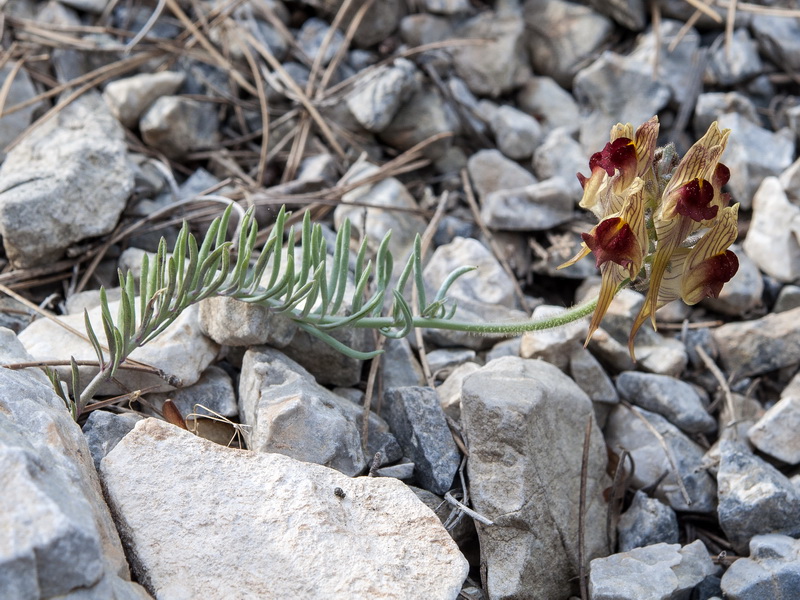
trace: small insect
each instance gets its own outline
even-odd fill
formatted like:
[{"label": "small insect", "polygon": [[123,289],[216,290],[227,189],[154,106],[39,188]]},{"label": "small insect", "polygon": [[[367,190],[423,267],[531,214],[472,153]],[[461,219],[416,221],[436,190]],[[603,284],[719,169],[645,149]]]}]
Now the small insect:
[{"label": "small insect", "polygon": [[339,487],[335,487],[334,490],[334,494],[337,498],[342,499],[346,498],[346,494],[343,489]]}]

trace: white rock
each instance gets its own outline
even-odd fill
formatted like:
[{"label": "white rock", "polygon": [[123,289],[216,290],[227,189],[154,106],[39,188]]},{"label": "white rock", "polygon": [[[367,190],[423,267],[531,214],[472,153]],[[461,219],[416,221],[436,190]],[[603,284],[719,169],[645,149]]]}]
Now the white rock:
[{"label": "white rock", "polygon": [[191,152],[212,147],[218,138],[218,121],[216,109],[213,104],[176,96],[162,96],[156,100],[142,116],[139,123],[143,139],[148,145],[157,148],[171,158],[179,158]]},{"label": "white rock", "polygon": [[[102,494],[89,450],[80,429],[42,374],[37,371],[0,369],[0,466],[2,492],[0,496],[0,590],[0,599],[19,600],[59,597],[76,598],[118,598],[128,600],[149,598],[139,586],[130,582],[127,564],[120,541]],[[5,364],[32,360],[10,330],[0,327],[0,362]]]},{"label": "white rock", "polygon": [[346,96],[345,102],[355,118],[365,129],[375,132],[382,131],[392,120],[402,103],[407,100],[414,91],[416,86],[416,81],[414,75],[416,68],[414,64],[408,60],[399,57],[392,65],[380,68],[369,77],[360,80]]},{"label": "white rock", "polygon": [[[200,329],[197,304],[187,309],[163,332],[155,339],[132,352],[130,358],[160,369],[169,375],[178,377],[183,385],[190,385],[196,382],[201,374],[216,356],[219,347],[203,335]],[[38,319],[21,332],[19,338],[28,352],[38,360],[68,360],[71,355],[77,360],[98,360],[90,343],[75,335],[50,320]],[[142,372],[119,369],[115,376],[124,385],[133,390],[156,386],[151,392],[166,392],[175,388],[155,375]],[[89,310],[90,321],[101,345],[106,343],[100,308]],[[84,332],[84,315],[78,314],[61,317],[61,321],[80,331]],[[123,392],[112,381],[101,385],[98,395],[115,395]],[[82,386],[86,386],[97,371],[96,367],[80,367]],[[58,367],[63,379],[69,381],[69,368]],[[118,303],[114,302],[109,304],[112,316],[116,316]]]},{"label": "white rock", "polygon": [[[519,354],[524,358],[536,358],[544,360],[556,366],[563,371],[567,371],[572,353],[582,348],[585,339],[588,332],[588,316],[559,327],[538,331],[525,332],[522,337]],[[534,309],[531,320],[541,320],[555,317],[566,311],[563,307],[548,305],[540,305]]]},{"label": "white rock", "polygon": [[326,598],[348,600],[355,598],[428,598],[455,599],[468,572],[468,564],[434,513],[401,482],[388,478],[350,478],[325,467],[304,463],[284,456],[226,449],[162,422],[149,419],[138,424],[102,462],[101,473],[120,530],[134,558],[134,570],[154,595],[165,600],[196,598]]},{"label": "white rock", "polygon": [[113,81],[108,84],[103,92],[103,96],[111,111],[123,125],[130,128],[135,126],[144,112],[161,96],[171,95],[178,91],[185,79],[185,74],[178,72],[164,71],[156,73],[144,73]]},{"label": "white rock", "polygon": [[[5,158],[4,148],[26,129],[30,123],[37,106],[34,104],[9,115],[0,118],[0,162]],[[8,90],[8,95],[5,100],[5,107],[9,108],[35,97],[37,93],[26,69],[20,68]],[[0,80],[7,81],[16,65],[17,61],[8,61],[0,70]]]},{"label": "white rock", "polygon": [[133,171],[128,161],[122,128],[109,111],[99,95],[87,94],[71,104],[28,136],[8,154],[0,169],[0,230],[8,258],[19,268],[44,264],[60,257],[68,246],[86,238],[104,235],[114,228],[132,190],[134,182]]},{"label": "white rock", "polygon": [[696,586],[707,576],[715,573],[716,569],[702,541],[698,540],[682,548],[679,544],[659,543],[606,557],[593,560],[590,569],[589,590],[592,600],[630,600],[680,598],[688,597],[692,590]]},{"label": "white rock", "polygon": [[753,216],[743,246],[744,250],[762,271],[783,282],[790,283],[800,277],[800,207],[790,203],[780,182],[776,177],[768,177],[763,180],[753,198]]},{"label": "white rock", "polygon": [[532,154],[543,133],[538,121],[531,116],[509,105],[502,105],[494,113],[490,123],[492,129],[499,148],[502,153],[510,158],[517,160],[529,158]]},{"label": "white rock", "polygon": [[800,439],[798,439],[797,432],[800,428],[800,396],[794,395],[784,397],[769,409],[748,432],[748,437],[752,444],[761,451],[782,461],[793,465],[800,463]]}]

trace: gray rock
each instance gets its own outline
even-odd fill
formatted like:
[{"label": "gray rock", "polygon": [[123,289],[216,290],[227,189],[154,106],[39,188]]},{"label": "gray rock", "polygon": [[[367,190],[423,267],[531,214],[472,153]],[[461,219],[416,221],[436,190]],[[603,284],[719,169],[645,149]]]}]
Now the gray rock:
[{"label": "gray rock", "polygon": [[779,178],[780,182],[788,197],[793,204],[798,204],[798,200],[800,200],[800,191],[797,190],[800,186],[800,159],[797,159],[785,170],[780,174]]},{"label": "gray rock", "polygon": [[[519,356],[526,358],[534,358],[541,359],[556,366],[561,370],[567,372],[571,355],[582,347],[588,332],[588,317],[559,327],[537,331],[525,332],[522,336],[519,352]],[[536,321],[555,317],[566,311],[563,307],[547,305],[540,305],[535,308],[530,319]]]},{"label": "gray rock", "polygon": [[602,327],[593,336],[588,348],[602,361],[618,370],[633,370],[638,366],[649,372],[677,377],[682,373],[688,361],[685,345],[678,340],[662,336],[651,329],[648,323],[642,326],[637,335],[634,346],[637,365],[631,360],[627,346],[629,334],[635,317],[638,313],[644,300],[643,295],[630,289],[625,289],[617,294],[602,322]]},{"label": "gray rock", "polygon": [[103,12],[108,4],[108,0],[63,0],[63,3],[77,10],[98,14],[103,13]]},{"label": "gray rock", "polygon": [[[0,496],[3,534],[0,538],[0,597],[21,600],[58,597],[75,598],[115,598],[144,600],[150,597],[137,584],[131,583],[124,552],[103,496],[88,447],[79,427],[42,373],[37,371],[0,369],[0,463],[2,467],[3,492]],[[6,364],[33,360],[10,330],[0,328],[0,362]]]},{"label": "gray rock", "polygon": [[595,422],[591,402],[575,383],[555,367],[543,361],[506,357],[493,361],[465,380],[462,401],[462,424],[470,453],[467,465],[473,505],[478,512],[493,521],[495,525],[479,528],[482,560],[486,570],[484,584],[491,598],[517,597],[567,599],[577,584],[578,505],[583,440],[587,423],[592,422],[586,495],[585,559],[606,555],[608,548],[605,525],[606,503],[601,493],[610,483],[605,471],[607,458],[602,436]]},{"label": "gray rock", "polygon": [[[360,26],[356,30],[353,39],[357,46],[366,48],[380,44],[391,37],[397,29],[400,21],[407,11],[406,3],[402,0],[388,0],[370,7],[365,14]],[[352,3],[349,12],[345,13],[342,23],[349,24],[355,16],[361,6]],[[335,4],[330,7],[335,8]]]},{"label": "gray rock", "polygon": [[417,466],[412,462],[403,462],[398,464],[382,467],[376,470],[376,474],[381,477],[390,477],[405,481],[412,481]]},{"label": "gray rock", "polygon": [[[438,89],[429,85],[419,85],[417,90],[406,103],[400,107],[389,125],[381,130],[378,136],[382,142],[400,151],[405,151],[433,136],[456,131],[458,123],[452,108],[447,105]],[[443,156],[453,143],[451,137],[446,137],[426,147],[423,153],[426,157],[434,160]]]},{"label": "gray rock", "polygon": [[640,31],[645,28],[646,20],[646,7],[643,0],[614,0],[610,1],[596,0],[590,0],[589,4],[597,11],[610,17],[617,23],[633,31]]},{"label": "gray rock", "polygon": [[739,28],[734,31],[730,44],[717,44],[709,54],[704,78],[706,83],[711,85],[732,86],[743,82],[754,77],[762,72],[763,66],[756,43],[750,36],[747,28]]},{"label": "gray rock", "polygon": [[476,357],[475,351],[470,349],[442,348],[427,353],[426,358],[432,374],[436,377],[443,378],[453,369],[469,361],[474,361]]},{"label": "gray rock", "polygon": [[161,410],[166,399],[172,400],[184,419],[188,421],[211,416],[234,417],[238,415],[238,405],[232,379],[225,370],[217,366],[212,365],[205,370],[195,384],[180,388],[168,394],[149,394],[146,399],[157,409]]},{"label": "gray rock", "polygon": [[795,145],[794,134],[787,128],[774,132],[765,129],[736,113],[727,113],[719,117],[719,127],[723,129],[728,128],[732,130],[726,150],[724,163],[730,168],[731,177],[728,186],[733,200],[741,203],[743,209],[750,208],[753,204],[756,191],[764,178],[779,176],[795,159]]},{"label": "gray rock", "polygon": [[800,535],[800,494],[788,478],[771,465],[753,454],[744,443],[723,438],[719,445],[720,458],[717,477],[719,488],[719,502],[718,513],[720,525],[734,548],[740,553],[745,552],[749,541],[755,535],[770,533],[780,533],[793,536]]},{"label": "gray rock", "polygon": [[440,17],[428,14],[412,14],[406,16],[401,20],[399,28],[402,41],[412,47],[445,40],[452,37],[453,25],[450,19]]},{"label": "gray rock", "polygon": [[133,172],[128,162],[122,128],[106,107],[99,95],[87,94],[75,101],[30,134],[8,154],[0,169],[0,232],[7,255],[14,266],[21,268],[41,265],[59,258],[68,246],[83,239],[104,235],[114,228],[133,187]]},{"label": "gray rock", "polygon": [[576,203],[582,199],[583,189],[577,177],[577,172],[588,172],[588,158],[580,143],[572,137],[566,128],[559,127],[550,132],[540,145],[535,149],[533,157],[533,169],[535,174],[541,181],[554,177],[559,177],[567,183],[572,200]]},{"label": "gray rock", "polygon": [[469,0],[422,0],[421,4],[427,12],[439,14],[450,15],[469,12],[470,8]]},{"label": "gray rock", "polygon": [[753,216],[743,246],[745,252],[763,272],[782,282],[789,283],[800,278],[800,207],[790,202],[778,179],[774,177],[767,177],[762,182],[753,198]]},{"label": "gray rock", "polygon": [[161,151],[170,158],[180,158],[191,152],[210,148],[215,145],[218,137],[218,126],[217,111],[214,104],[201,102],[192,99],[174,96],[162,96],[156,100],[142,116],[139,125],[143,140],[149,145]]},{"label": "gray rock", "polygon": [[[10,143],[28,127],[38,106],[34,104],[13,113],[0,118],[0,162],[6,157],[4,149]],[[11,108],[36,96],[36,91],[26,69],[20,68],[17,72],[8,90],[8,94],[5,100],[5,109]],[[8,61],[0,70],[0,79],[6,82],[18,64],[17,61]]]},{"label": "gray rock", "polygon": [[491,11],[483,11],[466,22],[454,32],[456,38],[490,40],[480,45],[455,47],[452,52],[455,70],[473,92],[478,95],[494,97],[510,92],[517,83],[525,63],[523,42],[525,33],[523,21],[516,15],[495,13]]},{"label": "gray rock", "polygon": [[406,338],[397,339],[387,338],[384,345],[384,351],[380,358],[383,390],[399,387],[420,386],[425,385],[425,376],[422,368]]},{"label": "gray rock", "polygon": [[312,17],[305,20],[297,35],[297,42],[302,50],[312,61],[319,60],[322,66],[326,66],[334,57],[344,42],[344,35],[337,29],[334,33],[329,43],[325,49],[324,55],[318,58],[317,55],[322,49],[323,42],[329,33],[330,25],[322,19],[316,17]]},{"label": "gray rock", "polygon": [[483,202],[489,194],[504,190],[522,188],[538,183],[536,177],[518,164],[505,157],[498,150],[481,150],[470,157],[468,163],[468,171],[478,197]]},{"label": "gray rock", "polygon": [[[305,598],[323,595],[335,599],[384,595],[388,598],[456,598],[468,571],[468,564],[433,512],[401,482],[387,478],[350,478],[322,466],[304,463],[279,454],[246,452],[227,449],[160,421],[147,418],[104,459],[100,472],[119,527],[134,560],[134,570],[150,591],[158,598],[236,597]],[[377,584],[373,574],[380,573]]]},{"label": "gray rock", "polygon": [[436,388],[440,403],[446,415],[450,417],[456,422],[460,422],[461,410],[461,399],[463,383],[468,376],[480,369],[480,365],[473,362],[467,362],[454,369],[441,385]]},{"label": "gray rock", "polygon": [[528,79],[516,96],[517,105],[523,110],[536,118],[545,131],[551,131],[557,128],[563,128],[570,134],[577,133],[579,125],[579,109],[571,94],[564,89],[552,77],[540,76],[535,76]]},{"label": "gray rock", "polygon": [[111,111],[124,126],[130,128],[135,127],[142,115],[158,98],[175,94],[183,83],[185,79],[185,73],[170,71],[164,71],[156,73],[143,73],[110,82],[104,89],[103,96]]},{"label": "gray rock", "polygon": [[369,76],[360,79],[346,96],[345,101],[349,109],[358,122],[366,129],[373,132],[379,132],[386,128],[392,120],[400,107],[415,91],[417,82],[414,76],[416,69],[415,65],[408,60],[399,57],[394,63],[377,69]]},{"label": "gray rock", "polygon": [[761,123],[756,106],[750,98],[738,92],[707,92],[698,95],[693,120],[693,127],[695,135],[698,139],[703,135],[714,121],[718,121],[724,115],[728,113],[736,113],[755,124]]},{"label": "gray rock", "polygon": [[573,79],[583,62],[596,55],[600,48],[609,40],[614,28],[613,23],[606,17],[585,6],[561,0],[526,0],[524,4],[524,14],[527,36],[527,42],[533,68],[537,74],[550,76],[563,87],[568,89],[572,87]]},{"label": "gray rock", "polygon": [[[161,369],[164,373],[178,378],[185,387],[194,383],[215,358],[219,349],[217,345],[203,335],[200,329],[197,305],[193,305],[183,311],[173,323],[154,339],[131,353],[130,358]],[[19,339],[37,360],[63,360],[71,355],[77,360],[97,361],[97,357],[91,344],[48,319],[38,319],[20,333]],[[102,384],[98,391],[99,395],[117,395],[125,391],[149,388],[151,392],[170,392],[175,388],[158,376],[144,372],[119,369],[114,377],[128,389],[121,389],[113,380]],[[101,312],[98,306],[88,312],[90,322],[101,344],[107,344],[101,320]],[[84,331],[85,321],[83,313],[61,317],[61,321],[80,331]],[[81,366],[80,370],[81,386],[86,386],[98,371],[97,367]],[[69,367],[56,367],[65,382],[70,380]],[[109,302],[109,308],[112,315],[117,315],[118,302]]]},{"label": "gray rock", "polygon": [[[485,246],[475,239],[456,237],[452,242],[436,249],[423,272],[427,295],[430,299],[451,271],[464,265],[477,266],[477,270],[460,277],[451,287],[447,295],[450,300],[457,303],[456,317],[461,321],[480,323],[519,320],[527,319],[525,312],[514,310],[516,303],[513,282],[497,260]],[[479,350],[491,343],[491,337],[479,336],[464,332],[428,329],[425,336],[439,346],[459,346]]]},{"label": "gray rock", "polygon": [[704,402],[694,387],[686,382],[668,376],[630,371],[625,371],[617,377],[616,384],[620,395],[631,403],[661,415],[674,425],[688,433],[708,433],[716,430],[716,421],[707,411]]},{"label": "gray rock", "polygon": [[460,455],[448,427],[436,393],[432,388],[421,387],[390,388],[385,394],[385,401],[388,405],[387,420],[403,451],[415,463],[415,476],[423,488],[440,495],[448,491],[451,487],[460,463]]},{"label": "gray rock", "polygon": [[786,285],[781,288],[773,308],[773,312],[777,313],[786,311],[795,308],[800,307],[800,286],[792,285]]},{"label": "gray rock", "polygon": [[[424,232],[427,224],[425,218],[413,213],[420,208],[415,199],[397,178],[386,178],[376,183],[360,186],[344,194],[341,202],[334,211],[334,220],[337,229],[341,228],[343,221],[349,219],[353,229],[353,235],[360,239],[368,239],[368,251],[372,256],[376,253],[383,238],[389,231],[393,232],[388,247],[398,263],[404,264],[413,247],[415,236]],[[342,184],[351,184],[375,174],[378,170],[377,166],[364,162],[356,162],[342,179]],[[353,203],[367,203],[371,207],[349,206]],[[411,210],[396,211],[395,208]]]},{"label": "gray rock", "polygon": [[750,558],[740,558],[731,565],[722,577],[721,587],[725,597],[731,600],[760,600],[766,598],[773,600],[791,600],[797,597],[800,589],[800,541],[784,535],[776,534],[754,536],[750,542]]},{"label": "gray rock", "polygon": [[[665,83],[669,88],[674,102],[678,103],[693,102],[695,71],[690,66],[698,63],[700,59],[700,34],[693,28],[684,31],[684,22],[666,19],[660,22],[656,33],[652,28],[638,38],[635,46],[628,57],[631,62],[636,61],[648,66],[653,77]],[[638,121],[634,123],[638,126]]]},{"label": "gray rock", "polygon": [[718,349],[723,368],[739,377],[758,375],[784,367],[800,364],[800,307],[782,313],[770,314],[760,319],[726,324],[714,329],[712,333]]},{"label": "gray rock", "polygon": [[232,298],[220,296],[207,298],[199,303],[200,326],[203,333],[220,345],[231,346],[248,346],[262,344],[267,344],[277,348],[283,348],[290,344],[297,331],[297,326],[292,320],[271,310],[267,307],[259,304],[240,301]]},{"label": "gray rock", "polygon": [[577,384],[589,397],[594,402],[614,404],[619,403],[619,397],[616,388],[603,367],[591,353],[583,348],[579,348],[570,354],[569,365],[569,373]]},{"label": "gray rock", "polygon": [[679,540],[679,531],[677,517],[673,510],[655,498],[650,498],[643,491],[639,490],[635,493],[632,503],[626,512],[621,515],[618,525],[619,552],[624,552],[660,543],[677,544]]},{"label": "gray rock", "polygon": [[314,381],[312,375],[302,367],[276,350],[266,347],[254,347],[245,352],[239,386],[240,419],[250,428],[249,448],[259,452],[276,452],[300,460],[328,466],[351,476],[359,474],[368,463],[362,448],[360,430],[355,413],[346,408],[349,401],[334,394]]},{"label": "gray rock", "polygon": [[519,356],[519,352],[521,341],[521,336],[516,336],[516,337],[498,342],[486,353],[485,362],[488,362],[497,358],[508,356]]},{"label": "gray rock", "polygon": [[800,25],[795,18],[785,18],[778,16],[760,14],[753,17],[751,26],[761,51],[765,55],[774,63],[780,67],[794,71],[800,68]]},{"label": "gray rock", "polygon": [[128,433],[132,430],[141,417],[132,413],[117,414],[102,410],[93,410],[83,426],[83,431],[95,468],[99,470],[101,461],[117,444]]},{"label": "gray rock", "polygon": [[745,316],[761,306],[764,287],[763,279],[758,267],[752,259],[738,245],[734,245],[729,249],[734,252],[738,258],[739,268],[737,272],[731,280],[725,284],[717,298],[709,297],[702,301],[703,306],[726,315],[735,316]]},{"label": "gray rock", "polygon": [[511,106],[502,105],[495,112],[490,122],[499,149],[505,156],[517,160],[530,158],[543,134],[541,126],[533,117]]},{"label": "gray rock", "polygon": [[591,562],[589,579],[589,593],[592,600],[617,600],[670,599],[688,598],[692,590],[696,586],[706,577],[715,573],[716,569],[703,542],[698,540],[682,548],[679,544],[660,543],[607,557],[596,559]]},{"label": "gray rock", "polygon": [[[649,488],[655,485],[654,496],[677,511],[686,511],[709,513],[716,508],[716,486],[713,478],[703,467],[704,449],[690,439],[686,435],[660,415],[641,409],[636,409],[663,439],[677,466],[677,474],[673,468],[662,443],[649,427],[629,409],[620,404],[611,409],[605,432],[607,444],[615,453],[625,449],[630,452],[636,466],[630,482],[636,488]],[[688,503],[676,478],[680,477],[688,495]]]},{"label": "gray rock", "polygon": [[547,230],[571,220],[573,215],[573,195],[568,183],[559,176],[524,187],[505,189],[487,194],[482,201],[481,217],[489,228],[510,231],[538,231]]},{"label": "gray rock", "polygon": [[794,465],[800,463],[800,439],[798,439],[797,432],[800,427],[800,395],[782,395],[781,399],[768,410],[748,432],[748,438],[753,445],[761,451],[786,463]]},{"label": "gray rock", "polygon": [[[659,79],[653,77],[653,69],[651,64],[644,60],[635,56],[625,56],[606,51],[589,66],[581,70],[576,76],[574,82],[574,95],[588,117],[581,120],[580,140],[586,150],[593,152],[601,150],[609,140],[609,128],[617,122],[632,122],[635,126],[646,121],[666,106],[672,95],[670,88]],[[635,89],[639,91],[635,94],[621,94],[620,90]]]}]

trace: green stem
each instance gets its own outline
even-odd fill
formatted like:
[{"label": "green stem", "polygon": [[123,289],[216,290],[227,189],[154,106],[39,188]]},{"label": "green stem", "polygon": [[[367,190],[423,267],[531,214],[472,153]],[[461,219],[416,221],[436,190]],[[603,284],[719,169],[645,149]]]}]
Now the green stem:
[{"label": "green stem", "polygon": [[[550,318],[538,320],[491,323],[476,323],[418,317],[413,318],[414,327],[459,331],[478,334],[491,335],[518,335],[525,332],[550,329],[568,324],[593,313],[599,299],[595,298],[589,302],[573,307],[558,315]],[[364,318],[347,326],[362,328],[390,328],[397,325],[391,317],[377,317],[373,318]],[[320,323],[332,325],[336,323],[336,318],[326,318]]]}]

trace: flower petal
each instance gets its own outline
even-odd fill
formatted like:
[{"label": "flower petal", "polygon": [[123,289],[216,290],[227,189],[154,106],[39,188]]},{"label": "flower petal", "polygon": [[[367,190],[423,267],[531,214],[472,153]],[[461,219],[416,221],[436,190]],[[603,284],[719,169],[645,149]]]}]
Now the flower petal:
[{"label": "flower petal", "polygon": [[693,179],[673,191],[674,199],[674,203],[670,202],[676,213],[688,217],[697,222],[713,219],[716,217],[719,207],[712,205],[715,195],[715,190],[711,183],[703,179]]},{"label": "flower petal", "polygon": [[714,174],[718,163],[724,151],[730,133],[729,129],[720,131],[716,120],[709,128],[705,135],[692,146],[677,166],[664,192],[665,200],[673,190],[694,179],[703,179],[710,180]]},{"label": "flower petal", "polygon": [[598,297],[597,304],[592,316],[590,323],[587,337],[584,346],[588,345],[594,332],[597,330],[613,299],[619,290],[621,283],[627,279],[627,271],[622,267],[614,263],[605,263],[601,271],[601,288]]}]

